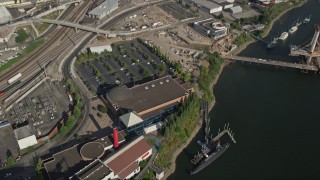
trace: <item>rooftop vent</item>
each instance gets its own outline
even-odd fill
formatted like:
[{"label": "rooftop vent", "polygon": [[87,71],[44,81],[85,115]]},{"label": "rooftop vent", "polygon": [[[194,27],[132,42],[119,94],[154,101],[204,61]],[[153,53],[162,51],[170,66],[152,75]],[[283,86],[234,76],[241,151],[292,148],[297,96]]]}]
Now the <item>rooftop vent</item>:
[{"label": "rooftop vent", "polygon": [[152,83],[151,87],[155,87],[154,83],[153,85]]},{"label": "rooftop vent", "polygon": [[145,88],[147,91],[149,89],[147,85]]},{"label": "rooftop vent", "polygon": [[166,79],[166,82],[169,82],[169,79]]},{"label": "rooftop vent", "polygon": [[163,84],[162,80],[161,82],[160,80],[159,84]]}]

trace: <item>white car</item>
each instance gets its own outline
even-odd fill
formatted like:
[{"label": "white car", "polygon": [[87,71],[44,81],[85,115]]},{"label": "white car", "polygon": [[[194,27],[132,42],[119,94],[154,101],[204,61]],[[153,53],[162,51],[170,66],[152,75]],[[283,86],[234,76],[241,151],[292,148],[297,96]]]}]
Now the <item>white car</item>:
[{"label": "white car", "polygon": [[119,80],[115,80],[115,82],[116,84],[120,84],[120,81]]}]

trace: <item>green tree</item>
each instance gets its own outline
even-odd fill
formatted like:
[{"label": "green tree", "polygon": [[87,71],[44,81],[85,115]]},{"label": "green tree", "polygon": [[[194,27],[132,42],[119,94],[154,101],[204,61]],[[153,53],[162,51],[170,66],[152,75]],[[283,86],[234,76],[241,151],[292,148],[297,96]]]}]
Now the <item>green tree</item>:
[{"label": "green tree", "polygon": [[18,36],[15,38],[15,40],[17,43],[21,43],[26,42],[24,41],[30,37],[30,35],[23,29],[21,29],[17,31]]},{"label": "green tree", "polygon": [[186,72],[184,72],[183,75],[183,79],[185,82],[189,82],[191,78],[190,73]]},{"label": "green tree", "polygon": [[74,110],[73,114],[76,119],[80,117],[80,110],[78,106],[77,105],[74,109]]},{"label": "green tree", "polygon": [[65,124],[66,127],[70,128],[74,123],[74,116],[69,116]]},{"label": "green tree", "polygon": [[62,125],[59,130],[59,132],[61,135],[65,134],[68,130],[68,128],[64,125]]},{"label": "green tree", "polygon": [[82,98],[80,94],[81,93],[76,93],[75,96],[75,98],[77,102],[81,101],[81,97]]},{"label": "green tree", "polygon": [[148,77],[151,76],[151,72],[149,70],[145,69],[143,69],[143,75],[144,77]]},{"label": "green tree", "polygon": [[40,158],[39,158],[35,169],[38,175],[39,174],[41,173],[41,171],[43,164],[43,160]]},{"label": "green tree", "polygon": [[105,113],[106,113],[108,109],[107,108],[106,106],[102,105],[99,104],[97,107],[100,112]]},{"label": "green tree", "polygon": [[12,156],[9,156],[7,159],[7,166],[11,167],[15,165],[16,161]]}]

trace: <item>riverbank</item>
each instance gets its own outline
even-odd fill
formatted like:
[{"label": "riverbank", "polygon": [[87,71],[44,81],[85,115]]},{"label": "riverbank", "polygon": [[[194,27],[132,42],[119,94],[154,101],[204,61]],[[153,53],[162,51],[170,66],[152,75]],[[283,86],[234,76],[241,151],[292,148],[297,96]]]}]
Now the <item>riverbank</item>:
[{"label": "riverbank", "polygon": [[[277,17],[272,20],[270,24],[265,27],[266,28],[267,28],[263,34],[262,33],[262,38],[265,38],[270,32],[275,22],[278,20],[285,14],[291,10],[302,6],[303,5],[308,1],[306,0],[303,1],[303,2],[295,6],[293,6],[280,13]],[[257,40],[253,39],[249,41],[244,44],[240,47],[232,54],[237,55],[243,51],[248,46],[252,43],[257,42],[255,41]]]},{"label": "riverbank", "polygon": [[[179,155],[189,144],[194,138],[201,128],[203,124],[202,118],[201,118],[197,120],[199,121],[199,122],[195,128],[191,135],[186,142],[173,153],[173,158],[171,161],[171,167],[166,171],[164,176],[163,179],[166,179],[175,171],[176,167],[176,159]],[[274,19],[272,21],[268,27],[266,28],[269,28],[265,31],[265,35],[263,37],[267,36],[269,33],[275,21],[279,20],[279,18],[289,11],[293,9],[302,6],[305,2],[306,4],[307,0],[304,0],[303,2],[296,6],[293,6],[287,9],[281,13]],[[224,62],[221,66],[221,67],[218,74],[211,83],[210,87],[212,87],[211,90],[214,95],[213,88],[217,82],[225,66],[229,64],[226,62]],[[238,48],[235,54],[237,54],[244,50],[247,46],[256,41],[254,40],[252,40],[245,43],[245,44]],[[212,99],[214,100],[210,102],[209,107],[209,112],[212,110],[215,104],[215,99]]]},{"label": "riverbank", "polygon": [[[195,137],[201,128],[203,124],[203,121],[201,116],[198,120],[199,124],[198,122],[197,125],[192,133],[185,143],[180,147],[173,153],[173,159],[171,160],[171,164],[172,164],[168,170],[164,172],[166,173],[165,174],[163,178],[164,180],[168,178],[174,172],[176,168],[176,159],[179,155],[190,143]],[[217,75],[213,80],[210,87],[212,87],[212,92],[214,95],[213,88],[217,82],[220,76],[223,71],[224,67],[228,65],[229,64],[228,62],[224,62],[221,66],[221,67],[218,74]],[[215,98],[210,102],[208,108],[208,112],[210,112],[213,108],[215,104]]]}]

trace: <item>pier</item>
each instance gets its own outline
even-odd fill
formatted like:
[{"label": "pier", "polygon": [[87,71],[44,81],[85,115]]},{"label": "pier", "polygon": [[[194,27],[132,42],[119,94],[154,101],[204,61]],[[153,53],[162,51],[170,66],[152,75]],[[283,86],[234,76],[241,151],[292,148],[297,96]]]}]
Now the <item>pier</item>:
[{"label": "pier", "polygon": [[244,62],[260,64],[275,66],[276,67],[291,68],[308,71],[318,71],[318,69],[316,66],[305,64],[289,63],[291,62],[278,61],[266,59],[256,58],[252,57],[236,56],[224,56],[225,59],[228,59],[234,61]]}]

